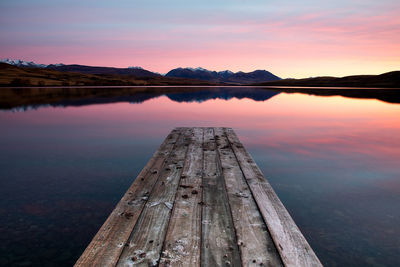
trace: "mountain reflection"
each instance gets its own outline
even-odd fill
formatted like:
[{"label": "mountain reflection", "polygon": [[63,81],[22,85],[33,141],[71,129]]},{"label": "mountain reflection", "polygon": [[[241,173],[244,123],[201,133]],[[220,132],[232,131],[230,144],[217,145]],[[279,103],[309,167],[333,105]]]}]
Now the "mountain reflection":
[{"label": "mountain reflection", "polygon": [[142,103],[148,100],[162,96],[166,96],[171,100],[177,102],[203,102],[214,99],[221,99],[228,100],[234,98],[241,99],[245,98],[257,101],[265,101],[278,94],[283,93],[297,93],[321,96],[340,96],[352,98],[375,99],[390,103],[400,103],[400,89],[373,89],[351,88],[316,88],[270,87],[266,88],[254,87],[182,87],[167,86],[163,87],[66,87],[42,88],[38,87],[26,88],[0,88],[0,109],[5,110],[28,110],[51,106],[56,107],[82,106],[94,104],[103,104],[124,102],[133,103]]},{"label": "mountain reflection", "polygon": [[141,88],[135,87],[82,88],[70,88],[3,88],[1,92],[0,105],[0,109],[9,110],[9,109],[18,110],[28,110],[51,106],[56,107],[82,106],[94,104],[103,104],[123,102],[135,103],[142,103],[145,101],[165,95],[174,102],[202,102],[213,99],[221,99],[228,100],[234,98],[242,99],[246,98],[258,101],[265,101],[281,92],[256,88],[244,87],[145,87]]},{"label": "mountain reflection", "polygon": [[231,88],[229,87],[224,87],[220,88],[211,88],[206,90],[202,90],[197,92],[192,92],[176,93],[166,94],[167,97],[172,100],[178,102],[202,102],[213,99],[220,99],[229,100],[233,98],[241,99],[246,98],[251,99],[255,101],[263,101],[267,100],[280,93],[280,92],[256,88],[236,87]]}]

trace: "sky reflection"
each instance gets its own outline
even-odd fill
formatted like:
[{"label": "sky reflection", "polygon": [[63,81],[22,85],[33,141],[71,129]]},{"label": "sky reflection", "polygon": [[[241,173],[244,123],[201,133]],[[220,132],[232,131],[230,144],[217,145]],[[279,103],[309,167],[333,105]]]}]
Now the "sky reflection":
[{"label": "sky reflection", "polygon": [[[400,234],[400,212],[398,206],[400,202],[400,106],[375,100],[362,100],[339,97],[322,97],[281,93],[264,102],[247,99],[209,100],[204,102],[176,103],[164,95],[139,104],[121,103],[60,108],[44,108],[17,113],[0,112],[1,131],[0,136],[0,192],[3,197],[0,204],[1,255],[7,255],[5,262],[9,264],[24,261],[44,265],[49,260],[59,259],[58,265],[72,265],[137,174],[172,128],[178,126],[231,126],[253,156],[322,261],[326,266],[361,265],[396,265],[400,263],[400,244],[397,238]],[[21,234],[32,236],[25,241],[25,252],[41,243],[34,251],[36,256],[19,251]],[[67,250],[66,256],[58,257],[56,251]],[[15,248],[11,254],[7,249]]]}]

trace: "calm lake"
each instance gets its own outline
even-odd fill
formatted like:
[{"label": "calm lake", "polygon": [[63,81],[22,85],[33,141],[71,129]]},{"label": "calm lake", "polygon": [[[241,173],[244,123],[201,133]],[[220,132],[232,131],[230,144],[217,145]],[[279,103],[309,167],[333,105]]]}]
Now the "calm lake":
[{"label": "calm lake", "polygon": [[0,110],[0,266],[71,266],[78,258],[137,175],[170,131],[177,126],[224,126],[233,128],[269,181],[323,264],[327,266],[400,266],[400,104],[371,99],[346,98],[341,96],[319,96],[237,87],[214,89],[210,88],[189,92],[146,94],[108,99],[96,98],[62,101],[32,106],[26,105]]}]

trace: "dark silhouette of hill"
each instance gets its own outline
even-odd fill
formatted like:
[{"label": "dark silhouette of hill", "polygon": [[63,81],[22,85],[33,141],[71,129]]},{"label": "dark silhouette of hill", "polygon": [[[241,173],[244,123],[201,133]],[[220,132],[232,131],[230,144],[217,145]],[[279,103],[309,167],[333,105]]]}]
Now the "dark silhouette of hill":
[{"label": "dark silhouette of hill", "polygon": [[[58,66],[57,68],[67,68],[62,71],[55,70],[51,68],[27,67],[20,67],[4,63],[0,63],[0,86],[14,86],[18,87],[25,86],[135,86],[158,85],[215,85],[217,84],[205,81],[166,77],[140,69],[127,69],[103,68],[80,66],[70,68],[71,65]],[[114,73],[93,74],[87,73],[71,72],[73,68],[91,72],[116,72]],[[119,74],[118,72],[124,73],[125,70],[125,74]]]},{"label": "dark silhouette of hill", "polygon": [[276,81],[257,83],[254,85],[271,86],[288,86],[323,87],[357,87],[384,88],[400,88],[400,71],[395,71],[377,75],[356,75],[343,77],[339,78],[333,77],[322,77],[299,79],[285,79]]},{"label": "dark silhouette of hill", "polygon": [[130,75],[138,77],[162,77],[162,75],[143,69],[139,68],[125,68],[103,67],[92,66],[80,65],[60,65],[62,66],[54,65],[49,65],[45,68],[55,70],[63,72],[73,72],[87,74],[94,74],[101,75],[105,74],[112,75]]},{"label": "dark silhouette of hill", "polygon": [[274,81],[281,80],[281,78],[265,70],[254,70],[256,71],[246,73],[244,72],[238,72],[229,77],[226,78],[226,82],[230,83],[249,84],[257,82],[268,81]]},{"label": "dark silhouette of hill", "polygon": [[195,79],[214,82],[217,83],[232,84],[236,84],[241,85],[260,82],[280,80],[279,77],[265,70],[258,70],[251,72],[246,73],[244,72],[240,72],[234,73],[228,70],[219,72],[206,70],[207,69],[199,68],[194,69],[192,68],[177,68],[168,72],[165,76],[168,77]]}]

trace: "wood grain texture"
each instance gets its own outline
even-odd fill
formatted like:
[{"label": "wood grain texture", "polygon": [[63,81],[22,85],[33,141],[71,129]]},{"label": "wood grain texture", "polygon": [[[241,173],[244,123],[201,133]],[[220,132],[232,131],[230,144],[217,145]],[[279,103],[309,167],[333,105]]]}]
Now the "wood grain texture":
[{"label": "wood grain texture", "polygon": [[166,232],[177,189],[181,175],[184,162],[189,143],[190,144],[192,129],[184,129],[177,142],[174,151],[169,157],[153,190],[150,195],[148,200],[127,242],[117,263],[117,266],[157,266]]},{"label": "wood grain texture", "polygon": [[266,179],[231,128],[186,128],[175,128],[146,165],[74,266],[194,266],[322,266],[315,254]]},{"label": "wood grain texture", "polygon": [[241,266],[241,260],[233,225],[231,214],[221,170],[220,161],[216,150],[216,146],[213,128],[205,129],[204,138],[204,143],[203,152],[204,156],[203,179],[203,200],[202,223],[202,239],[201,262],[201,266]]},{"label": "wood grain texture", "polygon": [[203,151],[202,147],[203,141],[203,128],[194,128],[191,142],[188,149],[180,182],[177,192],[174,205],[165,240],[160,262],[160,266],[173,266],[190,267],[200,266],[201,218],[202,184],[203,156]]},{"label": "wood grain texture", "polygon": [[285,266],[322,266],[322,265],[286,209],[250,155],[241,143],[232,129],[228,128],[225,131],[231,145],[245,177],[271,235],[278,250]]},{"label": "wood grain texture", "polygon": [[180,129],[174,129],[167,137],[163,143],[146,165],[137,177],[98,232],[83,253],[74,266],[113,266],[117,261],[122,251],[123,247],[128,239],[133,229],[146,202],[151,190],[158,178],[166,160],[174,148],[176,142],[180,135]]},{"label": "wood grain texture", "polygon": [[283,266],[278,252],[255,202],[243,175],[234,153],[226,136],[223,128],[215,128],[215,138],[217,145],[218,154],[221,161],[222,172],[225,179],[225,184],[227,192],[238,244],[240,249],[242,264],[244,266]]}]

